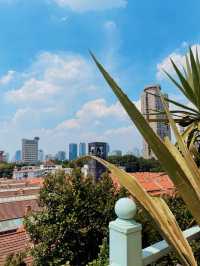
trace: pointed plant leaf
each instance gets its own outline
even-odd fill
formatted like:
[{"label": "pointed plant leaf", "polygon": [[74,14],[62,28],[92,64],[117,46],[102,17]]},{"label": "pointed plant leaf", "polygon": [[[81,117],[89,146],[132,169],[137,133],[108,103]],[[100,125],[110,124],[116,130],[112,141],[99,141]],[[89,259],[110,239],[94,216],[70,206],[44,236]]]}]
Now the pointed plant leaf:
[{"label": "pointed plant leaf", "polygon": [[195,260],[191,249],[181,230],[178,225],[174,216],[171,212],[169,208],[163,199],[151,197],[145,190],[139,182],[136,177],[129,174],[110,163],[98,157],[90,156],[92,159],[96,160],[102,164],[109,169],[114,177],[118,179],[119,183],[129,191],[133,197],[139,201],[140,203],[146,210],[153,219],[157,225],[158,229],[166,240],[174,249],[179,257],[181,262],[185,265],[197,265]]},{"label": "pointed plant leaf", "polygon": [[193,89],[194,92],[194,87],[193,83],[192,72],[190,63],[187,54],[185,57],[186,62],[187,76],[186,74],[187,80],[188,82]]},{"label": "pointed plant leaf", "polygon": [[199,188],[193,187],[190,180],[187,176],[180,164],[175,159],[173,155],[165,145],[163,141],[159,138],[131,100],[128,98],[117,84],[105,70],[102,65],[96,59],[93,54],[92,56],[97,66],[107,82],[119,100],[129,116],[151,148],[156,156],[159,160],[165,170],[174,183],[180,194],[196,220],[200,225],[200,195]]},{"label": "pointed plant leaf", "polygon": [[167,117],[169,121],[169,123],[173,131],[177,141],[178,145],[179,148],[185,160],[185,162],[188,166],[189,169],[191,169],[192,176],[191,176],[189,180],[190,180],[191,184],[199,194],[199,198],[200,196],[200,190],[197,188],[200,188],[200,177],[198,168],[191,155],[191,154],[188,149],[187,146],[183,140],[176,126],[176,124],[171,116],[167,105],[162,94],[161,95],[161,100]]},{"label": "pointed plant leaf", "polygon": [[[200,115],[200,112],[197,110],[193,108],[187,106],[178,102],[168,98],[169,97],[164,97],[165,100],[177,106],[190,111]],[[147,93],[156,97],[160,97],[157,95],[149,92]]]},{"label": "pointed plant leaf", "polygon": [[177,75],[178,76],[180,81],[182,85],[182,91],[189,100],[198,108],[198,107],[195,95],[193,91],[193,90],[190,85],[181,72],[171,58],[171,62]]},{"label": "pointed plant leaf", "polygon": [[190,58],[191,66],[192,70],[192,74],[193,80],[194,90],[193,90],[195,94],[196,99],[198,108],[200,111],[200,82],[198,72],[198,68],[191,48],[189,48]]}]

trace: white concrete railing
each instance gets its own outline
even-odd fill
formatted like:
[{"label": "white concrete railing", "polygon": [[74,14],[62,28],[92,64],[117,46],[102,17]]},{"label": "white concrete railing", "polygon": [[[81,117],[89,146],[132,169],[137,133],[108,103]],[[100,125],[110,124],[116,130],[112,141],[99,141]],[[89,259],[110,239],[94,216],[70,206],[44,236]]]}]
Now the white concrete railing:
[{"label": "white concrete railing", "polygon": [[[171,247],[164,240],[157,243],[142,250],[142,226],[134,221],[134,217],[136,213],[136,206],[133,200],[127,198],[123,198],[118,200],[115,206],[115,211],[118,218],[114,221],[110,222],[109,227],[110,233],[109,256],[110,266],[145,266],[155,262],[159,259],[166,255],[171,251]],[[189,229],[188,229],[183,232],[185,236],[188,240],[192,240],[200,238],[200,226],[195,226]]]}]

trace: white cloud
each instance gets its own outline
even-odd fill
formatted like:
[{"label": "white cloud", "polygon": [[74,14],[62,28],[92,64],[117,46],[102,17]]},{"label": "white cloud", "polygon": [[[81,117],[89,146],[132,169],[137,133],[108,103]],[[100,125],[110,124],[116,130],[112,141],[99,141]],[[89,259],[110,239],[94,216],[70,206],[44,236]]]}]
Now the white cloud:
[{"label": "white cloud", "polygon": [[[130,121],[125,111],[121,105],[118,101],[116,103],[109,105],[106,101],[105,99],[101,98],[102,99],[97,99],[86,103],[82,106],[80,110],[76,112],[74,118],[66,120],[59,124],[56,128],[56,130],[71,129],[80,129],[84,127],[87,128],[95,126],[103,125],[106,121],[107,126],[109,127],[109,124],[107,124],[107,119],[111,120],[116,121],[116,124],[124,122],[129,123]],[[141,103],[139,99],[138,101],[134,102],[137,108],[140,110],[140,107]]]},{"label": "white cloud", "polygon": [[[53,129],[45,130],[45,134],[48,134],[52,138],[57,136],[60,140],[68,136],[68,142],[73,141],[78,142],[82,140],[87,142],[96,141],[105,141],[110,143],[112,149],[121,149],[124,151],[129,150],[135,147],[141,148],[142,142],[141,136],[135,126],[134,126],[121,106],[119,102],[109,105],[106,100],[101,98],[85,103],[75,115],[70,119],[68,119],[59,124]],[[138,108],[140,105],[140,101],[134,102]]]},{"label": "white cloud", "polygon": [[[156,76],[158,80],[161,80],[166,78],[166,76],[163,71],[164,70],[168,73],[172,75],[176,74],[175,73],[172,65],[170,59],[172,59],[176,65],[180,68],[186,65],[185,57],[185,53],[182,53],[178,51],[174,52],[172,52],[172,53],[162,60],[162,62],[157,64],[157,72]],[[199,54],[200,54],[200,45],[194,45],[191,47],[194,53],[196,53],[196,49],[197,49]],[[184,42],[182,43],[182,47],[186,47],[188,43]]]},{"label": "white cloud", "polygon": [[[5,96],[2,100],[6,105],[12,103],[12,108],[6,116],[6,119],[1,118],[0,123],[0,138],[5,145],[1,148],[12,152],[19,147],[21,138],[31,138],[35,136],[40,136],[40,148],[44,149],[47,153],[54,153],[61,149],[66,149],[66,145],[70,142],[78,142],[83,141],[88,142],[98,140],[110,142],[112,149],[130,150],[134,146],[140,147],[139,135],[135,127],[130,126],[131,123],[119,102],[112,103],[111,94],[107,94],[108,90],[106,84],[90,58],[69,52],[58,52],[56,53],[44,52],[37,56],[30,66],[25,70],[14,75],[12,82],[7,84]],[[112,72],[115,76],[120,77],[120,67],[116,67],[116,63],[112,64],[117,50],[120,38],[115,21],[106,21],[103,26],[105,31],[104,34],[108,35],[105,44],[109,44],[112,49],[109,49],[109,53],[103,52],[103,61],[108,63],[104,64],[111,66]],[[139,108],[140,100],[136,104]],[[109,63],[104,59],[109,59]],[[117,44],[117,48],[113,49]],[[120,64],[120,56],[118,61]]]},{"label": "white cloud", "polygon": [[110,9],[117,8],[125,8],[127,5],[127,1],[125,0],[52,0],[56,3],[61,7],[67,7],[76,12],[80,12],[93,11]]},{"label": "white cloud", "polygon": [[[57,101],[57,97],[66,101],[66,104],[70,103],[78,94],[91,93],[95,91],[97,86],[97,78],[95,74],[95,68],[93,64],[80,55],[67,53],[65,54],[56,54],[44,52],[38,56],[34,62],[25,73],[21,73],[21,87],[19,84],[17,88],[9,90],[5,95],[6,100],[13,103],[26,106],[32,104],[36,105],[42,102],[46,104]],[[11,76],[3,78],[2,82],[6,82]],[[7,74],[11,75],[12,71]]]},{"label": "white cloud", "polygon": [[20,89],[8,91],[6,95],[7,99],[12,102],[15,103],[20,103],[22,102],[27,103],[25,102],[45,101],[48,97],[53,96],[62,89],[60,87],[43,80],[42,81],[32,78],[28,80],[27,80]]},{"label": "white cloud", "polygon": [[6,75],[2,76],[0,79],[0,85],[6,85],[7,84],[14,79],[14,76],[16,72],[12,70],[9,70]]},{"label": "white cloud", "polygon": [[77,128],[78,129],[82,128],[83,126],[87,128],[101,124],[99,120],[109,119],[107,118],[118,120],[125,120],[127,117],[125,112],[118,101],[116,103],[109,106],[106,102],[105,99],[95,99],[97,100],[90,101],[84,104],[78,112],[76,113],[74,118],[65,121],[60,124],[56,127],[56,130],[71,129]]},{"label": "white cloud", "polygon": [[[34,136],[40,136],[40,147],[44,149],[47,152],[54,152],[67,146],[68,143],[73,141],[78,143],[81,141],[89,142],[94,141],[105,141],[110,143],[112,149],[121,149],[124,151],[132,149],[134,147],[141,148],[141,136],[133,125],[121,106],[119,102],[110,105],[105,99],[101,98],[86,103],[70,118],[64,120],[55,126],[47,127],[45,123],[46,120],[51,120],[59,114],[59,110],[56,108],[44,108],[36,109],[29,107],[18,109],[10,120],[4,123],[0,123],[0,136],[2,140],[2,143],[6,142],[6,150],[8,149],[13,151],[13,146],[17,149],[16,144],[20,145],[20,140],[24,137],[31,138]],[[135,105],[139,106],[139,100]],[[10,139],[9,143],[5,140]]]}]

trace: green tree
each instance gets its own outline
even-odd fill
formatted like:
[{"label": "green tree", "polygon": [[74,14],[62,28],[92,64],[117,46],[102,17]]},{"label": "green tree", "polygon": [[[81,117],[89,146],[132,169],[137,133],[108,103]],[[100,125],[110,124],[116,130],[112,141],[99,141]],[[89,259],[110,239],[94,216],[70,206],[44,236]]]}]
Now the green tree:
[{"label": "green tree", "polygon": [[11,253],[13,254],[10,254],[7,258],[4,266],[26,266],[26,262],[25,264],[24,260],[26,256],[25,253],[15,253],[17,254]]},{"label": "green tree", "polygon": [[104,238],[101,246],[100,247],[100,251],[98,255],[98,258],[88,264],[87,266],[108,266],[109,264],[108,254],[109,250],[108,242],[106,238]]},{"label": "green tree", "polygon": [[99,250],[99,246],[102,242],[102,239],[108,236],[108,223],[115,218],[114,209],[114,205],[118,198],[126,195],[126,191],[116,191],[113,186],[112,182],[107,175],[103,176],[101,180],[96,182],[89,178],[84,180],[82,177],[79,169],[76,169],[71,177],[67,177],[61,172],[53,176],[49,176],[45,179],[44,186],[40,194],[40,205],[43,211],[36,214],[32,214],[25,219],[25,226],[34,244],[34,248],[32,252],[36,265],[62,265],[68,262],[74,266],[78,266],[85,265],[97,257]]},{"label": "green tree", "polygon": [[159,162],[160,161],[158,161],[154,159],[145,159],[142,157],[137,157],[133,155],[125,155],[121,156],[109,156],[107,160],[108,161],[116,165],[125,167],[126,171],[129,172],[146,172],[144,171],[151,172],[158,172],[163,171],[163,170]]},{"label": "green tree", "polygon": [[[159,241],[163,240],[162,237],[157,230],[156,226],[151,218],[145,210],[137,203],[137,209],[138,209],[136,217],[134,218],[137,222],[142,224],[142,247],[144,248],[153,244]],[[184,202],[180,197],[176,196],[177,197],[165,197],[167,203],[174,214],[178,223],[179,223],[181,230],[185,230],[190,227],[194,224],[194,220],[191,214],[186,207]],[[102,245],[100,247],[100,251],[98,255],[98,258],[89,263],[88,266],[109,266],[108,258],[109,254],[108,243],[104,238]],[[178,264],[178,260],[176,255],[172,251],[170,254],[164,257],[157,261],[155,265],[162,266],[170,266],[168,265],[174,266]],[[200,262],[200,252],[199,254],[200,246],[200,240],[191,241],[191,245],[198,263]]]},{"label": "green tree", "polygon": [[15,164],[10,163],[6,163],[6,162],[4,163],[0,163],[0,178],[12,178],[13,171],[15,166]]}]

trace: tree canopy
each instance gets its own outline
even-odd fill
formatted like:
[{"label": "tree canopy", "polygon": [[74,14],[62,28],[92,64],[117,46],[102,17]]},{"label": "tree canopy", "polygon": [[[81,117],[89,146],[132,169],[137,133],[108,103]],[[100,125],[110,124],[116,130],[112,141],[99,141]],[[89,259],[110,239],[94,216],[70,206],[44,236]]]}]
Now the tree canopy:
[{"label": "tree canopy", "polygon": [[65,176],[62,171],[53,176],[49,176],[45,179],[44,186],[40,193],[40,205],[43,210],[39,213],[32,214],[25,218],[25,226],[29,234],[34,245],[32,252],[36,265],[62,265],[68,262],[74,266],[86,265],[90,261],[96,258],[99,251],[99,247],[103,238],[107,237],[108,233],[108,223],[115,218],[114,209],[114,205],[118,198],[126,195],[125,191],[116,191],[109,177],[105,174],[100,181],[94,183],[92,179],[83,179],[79,169],[75,169],[71,177]]},{"label": "tree canopy", "polygon": [[112,163],[119,166],[124,167],[127,172],[158,172],[163,171],[163,170],[159,162],[156,160],[152,158],[153,159],[145,159],[142,157],[137,157],[133,155],[125,155],[121,156],[109,156],[107,160]]}]

